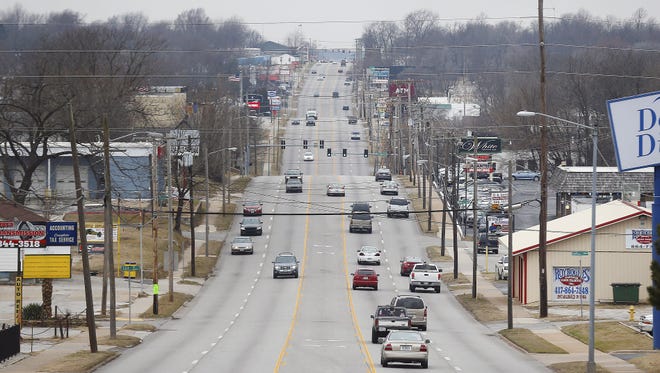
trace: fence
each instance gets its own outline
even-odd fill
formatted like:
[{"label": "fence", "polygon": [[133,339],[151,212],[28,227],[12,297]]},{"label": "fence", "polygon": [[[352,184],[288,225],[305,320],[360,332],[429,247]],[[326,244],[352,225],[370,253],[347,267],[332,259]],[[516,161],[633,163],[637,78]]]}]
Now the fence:
[{"label": "fence", "polygon": [[15,325],[7,328],[4,323],[0,332],[0,362],[1,362],[19,353],[20,353],[20,329],[19,325]]}]

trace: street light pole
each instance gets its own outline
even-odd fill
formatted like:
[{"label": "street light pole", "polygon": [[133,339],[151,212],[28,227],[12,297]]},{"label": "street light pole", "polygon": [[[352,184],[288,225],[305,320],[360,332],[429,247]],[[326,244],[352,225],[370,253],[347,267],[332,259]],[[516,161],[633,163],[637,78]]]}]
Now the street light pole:
[{"label": "street light pole", "polygon": [[588,373],[595,373],[596,369],[594,355],[595,343],[595,282],[596,264],[595,260],[596,234],[596,216],[597,194],[597,166],[598,144],[598,130],[597,126],[590,126],[542,113],[523,111],[519,111],[516,116],[524,117],[539,116],[574,125],[578,127],[592,130],[593,149],[592,160],[592,180],[591,193],[592,197],[591,206],[591,221],[590,266],[589,301],[589,340],[587,370]]}]

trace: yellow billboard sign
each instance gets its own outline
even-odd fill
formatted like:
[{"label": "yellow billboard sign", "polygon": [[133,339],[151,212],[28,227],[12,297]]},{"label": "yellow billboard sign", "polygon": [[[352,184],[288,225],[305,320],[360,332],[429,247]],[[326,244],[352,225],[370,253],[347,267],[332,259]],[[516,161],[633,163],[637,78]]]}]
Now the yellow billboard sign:
[{"label": "yellow billboard sign", "polygon": [[23,262],[23,278],[46,278],[50,279],[63,278],[71,278],[71,255],[25,255]]}]

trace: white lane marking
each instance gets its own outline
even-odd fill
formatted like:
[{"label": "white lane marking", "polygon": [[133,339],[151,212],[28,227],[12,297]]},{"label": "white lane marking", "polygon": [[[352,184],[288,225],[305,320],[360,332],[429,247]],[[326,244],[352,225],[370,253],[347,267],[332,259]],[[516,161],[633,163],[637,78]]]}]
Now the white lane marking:
[{"label": "white lane marking", "polygon": [[454,367],[455,370],[460,372],[461,371],[463,370],[461,368],[456,366],[457,367]]},{"label": "white lane marking", "polygon": [[204,350],[206,351],[202,351],[202,355],[204,355],[208,353],[208,350]]},{"label": "white lane marking", "polygon": [[193,366],[197,364],[199,361],[200,360],[193,360],[192,363]]},{"label": "white lane marking", "polygon": [[451,361],[451,358],[447,356],[442,357],[447,361]]}]

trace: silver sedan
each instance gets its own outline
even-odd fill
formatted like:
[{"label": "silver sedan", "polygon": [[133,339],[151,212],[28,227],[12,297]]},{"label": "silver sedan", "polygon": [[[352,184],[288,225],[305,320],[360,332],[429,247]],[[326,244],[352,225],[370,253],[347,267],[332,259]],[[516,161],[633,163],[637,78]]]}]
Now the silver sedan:
[{"label": "silver sedan", "polygon": [[231,245],[231,255],[244,253],[249,254],[253,254],[253,242],[251,238],[242,236],[237,236],[232,240]]},{"label": "silver sedan", "polygon": [[421,332],[410,330],[394,330],[389,333],[386,338],[381,347],[381,365],[386,368],[390,362],[411,363],[421,363],[421,368],[428,368],[428,345],[431,341],[423,338]]}]

